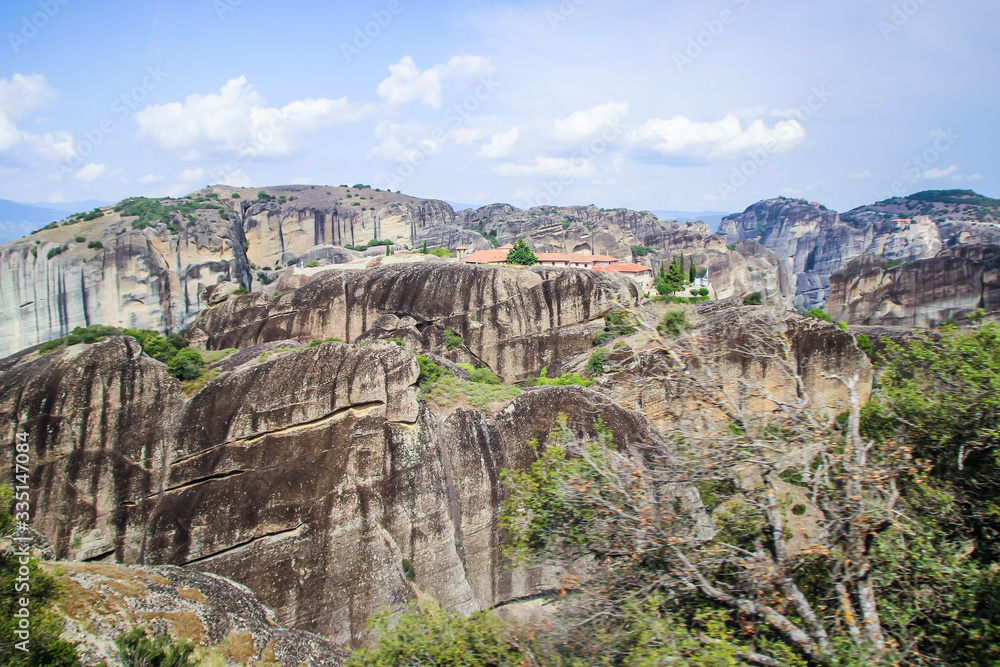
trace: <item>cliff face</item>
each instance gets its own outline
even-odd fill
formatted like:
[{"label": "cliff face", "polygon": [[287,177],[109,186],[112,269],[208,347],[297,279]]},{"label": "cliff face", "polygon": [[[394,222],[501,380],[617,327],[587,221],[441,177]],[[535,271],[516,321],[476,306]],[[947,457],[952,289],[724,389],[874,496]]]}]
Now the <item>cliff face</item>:
[{"label": "cliff face", "polygon": [[[439,347],[443,331],[452,331],[464,338],[464,350],[474,359],[486,364],[508,381],[517,381],[536,374],[552,360],[590,348],[594,332],[604,328],[603,317],[609,312],[636,306],[640,297],[633,282],[613,274],[568,269],[480,267],[451,262],[393,266],[361,272],[328,273],[298,289],[274,298],[255,293],[234,299],[203,313],[183,334],[210,349],[248,346],[271,341],[290,339],[305,343],[330,337],[353,341],[374,327],[384,325],[421,350]],[[390,325],[378,319],[387,315],[398,318]],[[399,318],[409,318],[402,327]]]},{"label": "cliff face", "polygon": [[713,288],[720,296],[762,290],[771,298],[788,300],[773,257],[762,264],[759,251],[747,256],[730,250],[701,223],[660,222],[651,213],[581,207],[521,209],[501,204],[455,213],[447,203],[363,187],[287,186],[258,190],[215,186],[180,199],[142,200],[143,208],[155,214],[141,218],[134,210],[105,208],[97,219],[76,216],[0,248],[0,316],[7,324],[0,329],[0,357],[69,333],[74,327],[95,324],[177,331],[189,324],[207,304],[203,291],[221,284],[269,294],[292,278],[289,263],[342,263],[368,255],[385,255],[380,245],[363,252],[369,242],[385,239],[402,246],[483,249],[524,237],[539,251],[590,252],[631,260],[630,246],[643,244],[659,251],[644,260],[656,269],[678,251],[694,257],[700,268],[709,268]]},{"label": "cliff face", "polygon": [[841,270],[831,276],[831,295],[827,311],[835,317],[853,324],[934,328],[949,318],[962,322],[966,314],[983,307],[992,318],[1000,318],[1000,245],[969,245],[942,250],[935,257],[886,268],[882,258],[865,255],[854,260]]},{"label": "cliff face", "polygon": [[942,248],[965,244],[991,243],[1000,240],[1000,226],[975,221],[980,216],[995,223],[994,209],[978,205],[942,203],[939,199],[950,199],[945,193],[919,193],[912,198],[899,198],[856,209],[841,215],[816,203],[782,198],[759,202],[742,213],[724,218],[720,231],[732,243],[747,240],[758,241],[783,259],[797,295],[796,304],[807,307],[823,304],[830,297],[830,276],[855,258],[865,254],[879,255],[888,260],[909,261],[934,257]]},{"label": "cliff face", "polygon": [[[245,585],[286,624],[319,633],[339,643],[358,643],[367,638],[366,619],[384,606],[399,610],[421,592],[456,610],[468,612],[536,593],[547,585],[543,570],[505,569],[495,520],[504,494],[498,476],[502,468],[523,468],[534,459],[533,438],[543,443],[560,413],[577,433],[593,435],[598,419],[612,428],[619,447],[663,437],[643,416],[622,408],[600,394],[582,387],[545,387],[524,393],[497,416],[459,407],[444,419],[417,401],[414,384],[419,374],[414,356],[393,343],[377,342],[354,348],[339,342],[278,352],[265,360],[248,353],[186,403],[179,402],[179,386],[152,361],[135,355],[135,343],[115,337],[102,343],[9,361],[0,376],[0,437],[11,439],[18,428],[28,432],[32,450],[33,524],[54,542],[57,557],[115,560],[124,564],[175,565],[225,576]],[[701,512],[696,492],[681,486],[679,499],[691,512]],[[108,423],[119,411],[132,417],[127,423]]]}]

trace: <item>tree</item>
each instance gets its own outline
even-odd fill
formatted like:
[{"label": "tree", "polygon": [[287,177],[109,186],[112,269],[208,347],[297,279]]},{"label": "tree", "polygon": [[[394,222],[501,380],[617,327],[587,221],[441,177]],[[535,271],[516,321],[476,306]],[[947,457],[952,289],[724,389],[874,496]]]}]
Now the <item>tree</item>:
[{"label": "tree", "polygon": [[202,357],[197,351],[189,347],[187,347],[176,353],[167,363],[167,369],[170,374],[181,380],[192,380],[197,379],[201,375],[204,364]]},{"label": "tree", "polygon": [[428,248],[427,241],[425,240],[422,247],[421,253],[424,254],[428,254]]},{"label": "tree", "polygon": [[512,249],[508,252],[507,263],[513,265],[532,266],[538,263],[537,256],[520,236],[514,244]]},{"label": "tree", "polygon": [[690,266],[689,273],[689,278],[688,282],[693,284],[697,278],[697,272],[696,265],[692,259]]}]

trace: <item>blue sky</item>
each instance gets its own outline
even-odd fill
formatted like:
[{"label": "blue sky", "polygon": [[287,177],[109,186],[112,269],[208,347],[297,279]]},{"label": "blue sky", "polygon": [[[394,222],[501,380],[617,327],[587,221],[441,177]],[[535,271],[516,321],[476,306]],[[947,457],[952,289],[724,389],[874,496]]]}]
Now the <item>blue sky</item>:
[{"label": "blue sky", "polygon": [[581,204],[642,209],[741,210],[755,201],[781,194],[817,200],[839,210],[922,189],[968,188],[1000,197],[1000,135],[997,131],[1000,6],[991,0],[849,0],[834,2],[715,0],[704,2],[571,0],[536,2],[378,0],[348,3],[245,0],[5,0],[0,10],[0,198],[33,202],[120,199],[127,196],[176,196],[215,182],[247,185],[366,183],[415,195],[470,203]]}]

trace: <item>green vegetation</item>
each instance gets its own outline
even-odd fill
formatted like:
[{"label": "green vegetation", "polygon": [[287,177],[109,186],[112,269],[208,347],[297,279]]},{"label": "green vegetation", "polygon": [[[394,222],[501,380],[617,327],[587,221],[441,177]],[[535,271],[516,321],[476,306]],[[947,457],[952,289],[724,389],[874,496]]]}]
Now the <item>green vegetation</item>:
[{"label": "green vegetation", "polygon": [[[76,654],[75,645],[61,639],[62,622],[51,606],[61,592],[53,576],[41,569],[37,558],[29,554],[22,556],[17,545],[0,549],[0,664],[16,667],[78,667],[82,664]],[[15,498],[12,487],[4,485],[0,487],[0,539],[7,541],[14,535],[15,524],[10,509]],[[26,643],[28,651],[21,651],[17,644],[26,641],[20,624],[22,607],[20,602],[22,598],[28,601],[30,643]],[[17,475],[16,480],[20,486],[22,481]],[[26,474],[22,484],[27,485]]]},{"label": "green vegetation", "polygon": [[609,354],[606,349],[599,349],[594,352],[590,356],[584,370],[592,378],[600,376],[604,374],[604,364]]},{"label": "green vegetation", "polygon": [[897,259],[895,260],[890,260],[883,264],[882,269],[887,270],[907,263],[903,260]]},{"label": "green vegetation", "polygon": [[470,364],[460,363],[458,366],[468,372],[470,381],[475,383],[493,385],[504,385],[502,378],[496,375],[494,371],[488,367],[476,368]]},{"label": "green vegetation", "polygon": [[417,355],[417,358],[419,370],[418,385],[423,385],[436,382],[446,370],[423,355]]},{"label": "green vegetation", "polygon": [[843,321],[838,321],[837,325],[841,330],[845,332],[849,332],[849,326],[847,322]]},{"label": "green vegetation", "polygon": [[234,191],[231,195],[231,198],[236,199],[240,199],[241,197],[241,195],[237,192]]},{"label": "green vegetation", "polygon": [[563,220],[561,224],[563,230],[568,230],[571,225],[571,221],[567,219],[568,220]]},{"label": "green vegetation", "polygon": [[[436,365],[439,374],[436,380],[426,380],[421,386],[421,398],[430,403],[434,403],[447,408],[460,404],[463,400],[472,406],[485,411],[491,404],[500,404],[508,402],[518,395],[521,390],[517,386],[489,384],[462,380]],[[422,364],[421,369],[422,378],[424,369]]]},{"label": "green vegetation", "polygon": [[1000,207],[1000,200],[987,197],[979,194],[972,190],[930,190],[916,193],[908,196],[907,198],[913,200],[934,203],[942,203],[988,207],[992,208],[996,207]]},{"label": "green vegetation", "polygon": [[661,263],[660,270],[655,282],[655,287],[660,295],[671,295],[682,290],[688,284],[687,273],[684,269],[684,258],[682,253],[681,255],[673,257],[668,267],[665,263]]},{"label": "green vegetation", "polygon": [[248,290],[241,286],[234,290],[233,294],[238,296],[247,294]]},{"label": "green vegetation", "polygon": [[316,268],[319,266],[319,262],[316,260],[312,260],[305,265],[305,268]]},{"label": "green vegetation", "polygon": [[631,335],[637,332],[634,320],[628,311],[616,311],[605,315],[605,326],[604,330],[595,334],[593,341],[595,346],[600,346],[617,337]]},{"label": "green vegetation", "polygon": [[285,346],[271,349],[264,352],[259,355],[258,360],[263,363],[265,361],[270,357],[296,351],[301,348],[289,347]]},{"label": "green vegetation", "polygon": [[764,301],[763,297],[761,292],[755,292],[744,298],[743,304],[752,306],[763,305]]},{"label": "green vegetation", "polygon": [[822,307],[814,307],[804,314],[808,317],[821,320],[827,322],[832,323],[833,319],[831,315],[825,312]]},{"label": "green vegetation", "polygon": [[178,200],[137,197],[126,199],[112,209],[122,217],[137,217],[131,223],[131,229],[140,230],[162,224],[173,234],[178,233],[174,223],[187,216],[190,224],[193,219],[193,214],[199,210],[213,210],[222,211],[224,207],[214,202],[218,200],[218,196],[200,196],[190,200]]},{"label": "green vegetation", "polygon": [[204,366],[204,362],[198,351],[191,348],[184,348],[180,350],[167,361],[167,368],[169,373],[181,381],[197,380],[202,374]]},{"label": "green vegetation", "polygon": [[376,246],[390,246],[394,244],[390,239],[381,240],[373,239],[361,246],[356,246],[349,244],[342,246],[346,249],[362,252]]},{"label": "green vegetation", "polygon": [[523,239],[519,237],[513,245],[513,248],[508,252],[507,263],[512,265],[531,266],[535,265],[538,261],[537,257]]},{"label": "green vegetation", "polygon": [[445,330],[442,335],[443,341],[449,351],[457,349],[461,347],[465,344],[464,338],[455,332],[449,330]]},{"label": "green vegetation", "polygon": [[688,320],[686,311],[682,310],[674,310],[665,314],[661,322],[657,327],[657,331],[662,335],[670,337],[678,337],[693,326]]},{"label": "green vegetation", "polygon": [[150,640],[144,627],[134,627],[130,631],[119,636],[115,641],[122,664],[126,667],[186,667],[195,648],[192,643],[185,641],[175,643],[167,636],[160,636]]},{"label": "green vegetation", "polygon": [[78,236],[79,237],[75,237],[74,241],[77,243],[82,243],[86,242],[86,239],[87,238]]},{"label": "green vegetation", "polygon": [[101,241],[93,240],[87,243],[87,248],[97,250],[103,249],[103,244]]},{"label": "green vegetation", "polygon": [[313,340],[309,343],[308,347],[316,347],[323,344],[331,342],[338,342],[342,343],[345,342],[341,339],[336,337],[330,337],[323,340],[317,339]]},{"label": "green vegetation", "polygon": [[524,384],[527,386],[589,386],[594,383],[592,379],[585,379],[578,373],[566,373],[557,378],[548,378],[547,374],[548,368],[543,368],[538,378],[529,381]]},{"label": "green vegetation", "polygon": [[345,667],[402,667],[407,665],[469,667],[517,667],[533,663],[525,662],[530,653],[520,647],[523,642],[527,642],[528,638],[518,636],[514,628],[488,612],[478,612],[467,618],[452,611],[440,609],[436,603],[431,602],[424,605],[425,611],[412,610],[396,619],[389,612],[375,617],[369,623],[379,638],[372,648],[358,650],[345,663]]},{"label": "green vegetation", "polygon": [[634,259],[646,256],[651,254],[656,255],[657,251],[655,248],[647,246],[641,245],[631,245],[631,252]]},{"label": "green vegetation", "polygon": [[51,249],[47,252],[47,259],[51,259],[56,256],[60,255],[68,249],[66,246],[58,246],[58,247]]},{"label": "green vegetation", "polygon": [[855,339],[858,346],[866,355],[870,360],[874,360],[874,344],[869,335],[863,333],[856,336]]}]

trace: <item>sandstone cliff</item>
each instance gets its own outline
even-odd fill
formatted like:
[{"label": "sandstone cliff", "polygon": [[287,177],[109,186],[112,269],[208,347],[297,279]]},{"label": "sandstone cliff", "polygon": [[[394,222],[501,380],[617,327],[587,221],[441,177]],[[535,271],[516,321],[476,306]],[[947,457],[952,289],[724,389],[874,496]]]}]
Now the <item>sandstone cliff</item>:
[{"label": "sandstone cliff", "polygon": [[842,215],[816,203],[798,199],[777,198],[757,203],[742,213],[724,218],[720,231],[732,243],[747,240],[757,240],[784,260],[797,295],[797,305],[808,307],[824,303],[830,296],[830,276],[855,258],[865,254],[879,255],[888,260],[908,261],[933,257],[944,247],[1000,241],[1000,214],[990,201],[978,196],[967,204],[949,203],[966,199],[945,193],[918,193],[909,198],[898,198],[856,209]]},{"label": "sandstone cliff", "polygon": [[776,259],[753,249],[747,256],[729,248],[702,223],[659,222],[651,213],[581,207],[520,209],[501,204],[455,213],[448,204],[364,187],[290,186],[256,189],[215,186],[179,199],[134,199],[100,210],[100,217],[76,216],[0,248],[0,316],[6,323],[0,330],[0,356],[67,334],[73,327],[100,324],[175,332],[188,325],[207,304],[205,289],[219,285],[269,293],[292,280],[290,263],[334,264],[386,253],[381,246],[366,248],[370,242],[387,240],[400,246],[487,249],[523,236],[539,251],[595,252],[631,259],[630,245],[644,245],[657,250],[645,260],[654,268],[677,252],[684,252],[709,271],[713,289],[721,296],[761,290],[777,300],[790,296]]},{"label": "sandstone cliff", "polygon": [[983,308],[992,319],[1000,318],[1000,245],[969,245],[942,250],[934,257],[887,267],[883,259],[868,254],[859,257],[830,277],[831,295],[826,309],[833,317],[854,324],[935,328],[949,318],[964,324],[966,314]]},{"label": "sandstone cliff", "polygon": [[[331,337],[353,341],[375,327],[413,344],[415,350],[437,349],[445,330],[462,336],[467,357],[455,359],[486,364],[510,383],[536,374],[553,359],[590,348],[593,334],[604,327],[603,318],[608,312],[636,306],[640,296],[634,283],[617,275],[576,269],[483,267],[452,263],[391,266],[362,272],[325,274],[297,290],[275,297],[251,293],[204,312],[183,334],[208,349],[243,347],[286,338],[303,342]],[[389,324],[379,318],[389,315],[397,318]]]}]

